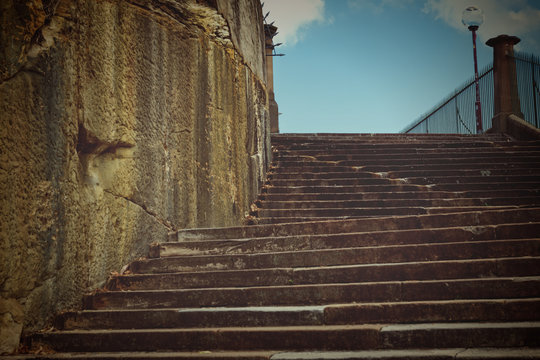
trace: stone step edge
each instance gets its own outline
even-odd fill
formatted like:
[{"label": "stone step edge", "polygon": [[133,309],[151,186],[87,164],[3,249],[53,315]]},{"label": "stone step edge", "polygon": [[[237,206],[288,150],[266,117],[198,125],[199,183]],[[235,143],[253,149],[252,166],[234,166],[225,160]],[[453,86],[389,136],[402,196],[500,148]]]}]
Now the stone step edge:
[{"label": "stone step edge", "polygon": [[274,147],[274,154],[278,154],[306,156],[336,154],[366,154],[389,153],[396,153],[405,152],[413,154],[448,152],[450,151],[458,153],[466,152],[483,151],[487,152],[492,151],[502,152],[507,151],[511,152],[522,151],[537,151],[539,147],[539,142],[527,143],[527,142],[508,144],[499,142],[498,144],[488,143],[466,142],[458,146],[433,146],[430,144],[417,143],[413,144],[400,143],[396,144],[378,144],[374,143],[360,144],[343,143],[338,146],[327,147],[323,144],[311,144],[314,146],[299,145],[301,146],[284,146]]},{"label": "stone step edge", "polygon": [[[443,279],[403,280],[390,280],[335,283],[317,283],[299,284],[277,285],[244,286],[224,287],[205,287],[199,288],[165,289],[135,290],[123,291],[110,291],[106,289],[100,289],[96,290],[92,293],[85,295],[85,300],[91,300],[93,296],[110,295],[120,295],[135,296],[139,294],[158,294],[162,293],[175,294],[190,292],[223,291],[253,290],[264,289],[270,290],[298,288],[296,289],[326,287],[330,286],[337,287],[362,286],[367,285],[371,286],[390,285],[397,285],[402,286],[423,284],[427,285],[432,284],[445,284],[445,286],[450,286],[457,283],[472,282],[478,283],[501,282],[521,283],[529,281],[540,282],[540,275],[527,275],[523,276],[511,276],[499,277],[495,276],[485,277],[465,278]],[[460,298],[460,300],[476,300],[477,298]],[[99,310],[87,305],[86,310]],[[281,306],[277,303],[276,305],[260,305],[262,306]],[[396,300],[397,303],[409,300]],[[443,301],[448,299],[434,299]],[[282,306],[296,306],[291,304]],[[129,310],[139,308],[125,308]],[[423,300],[410,300],[413,301],[425,301]],[[158,307],[162,309],[168,307]],[[525,298],[531,298],[530,295]],[[215,306],[219,308],[224,306]],[[381,301],[373,301],[379,303]]]},{"label": "stone step edge", "polygon": [[[109,292],[128,291],[149,291],[165,289],[176,290],[222,288],[284,286],[291,285],[346,284],[360,281],[362,284],[398,281],[435,281],[480,278],[502,278],[528,276],[540,276],[540,256],[510,257],[431,261],[416,261],[392,263],[363,264],[355,265],[335,265],[304,267],[282,267],[257,269],[240,269],[179,272],[160,274],[145,274],[119,275],[111,277],[107,283],[106,288]],[[426,273],[426,269],[443,273],[433,277],[431,273]],[[163,286],[164,279],[171,283],[175,286]],[[473,272],[470,267],[475,267]],[[394,273],[399,272],[400,276]],[[535,266],[538,271],[534,271]]]},{"label": "stone step edge", "polygon": [[[448,212],[461,212],[480,211],[481,209],[492,210],[499,210],[525,208],[538,207],[539,203],[532,203],[530,204],[525,204],[491,205],[467,205],[445,206],[396,206],[352,207],[343,207],[327,208],[323,207],[307,208],[260,208],[257,210],[252,212],[252,215],[259,214],[270,214],[275,213],[279,214],[279,217],[290,217],[280,214],[283,213],[309,213],[332,212],[359,212],[364,211],[367,213],[362,215],[377,216],[381,214],[370,214],[369,212],[381,211],[384,217],[384,211],[403,211],[408,209],[413,210],[425,210],[427,214],[435,214]],[[323,216],[335,217],[339,217],[344,215],[336,215],[326,214]],[[260,216],[263,217],[273,217],[271,216]],[[292,218],[297,217],[293,215]]]},{"label": "stone step edge", "polygon": [[401,191],[389,193],[387,192],[373,192],[365,194],[359,193],[354,194],[348,193],[336,193],[332,194],[316,193],[307,194],[301,193],[269,194],[260,194],[257,201],[306,201],[305,199],[299,200],[273,200],[276,198],[292,198],[296,197],[305,198],[315,198],[315,201],[333,201],[327,199],[319,200],[318,197],[327,198],[338,195],[340,197],[346,196],[353,197],[351,201],[357,201],[368,200],[372,201],[377,200],[413,200],[422,195],[421,199],[431,200],[459,199],[480,198],[499,198],[502,196],[508,197],[508,194],[517,192],[523,194],[518,197],[527,197],[530,195],[536,197],[540,194],[540,190],[536,189],[523,189],[513,190],[509,189],[499,190],[494,190],[487,191],[483,190],[463,191],[431,191],[427,192],[409,191]]},{"label": "stone step edge", "polygon": [[244,332],[257,331],[276,331],[284,330],[288,331],[301,330],[310,330],[314,331],[321,330],[348,329],[352,328],[363,329],[363,328],[372,329],[382,332],[433,329],[465,329],[474,328],[478,329],[497,328],[502,328],[506,329],[531,327],[540,329],[540,321],[505,321],[501,322],[493,321],[488,322],[440,322],[418,323],[405,323],[401,324],[389,323],[360,324],[350,325],[322,325],[300,326],[270,326],[232,327],[198,328],[151,329],[107,329],[85,330],[70,330],[49,332],[49,331],[38,332],[37,334],[81,334],[85,333],[89,334],[112,333],[143,333],[148,332],[165,333],[171,331],[179,331],[204,332],[217,330],[226,331],[240,331]]},{"label": "stone step edge", "polygon": [[[443,300],[366,303],[353,303],[300,306],[264,306],[230,307],[176,308],[92,310],[72,311],[60,314],[55,320],[55,330],[69,330],[84,329],[90,318],[93,324],[100,316],[104,318],[98,326],[91,329],[125,329],[174,328],[180,319],[186,328],[199,327],[211,328],[217,326],[212,317],[221,318],[228,322],[231,317],[246,323],[242,326],[253,326],[249,319],[255,318],[259,326],[275,326],[279,320],[280,326],[293,325],[329,325],[392,322],[397,323],[423,323],[434,320],[434,312],[440,315],[438,321],[454,322],[517,321],[540,321],[540,312],[531,313],[540,306],[540,298],[516,298],[510,299]],[[412,316],[402,315],[419,312],[430,314],[425,317],[420,317],[421,321],[411,320]],[[139,319],[136,326],[127,321],[118,324],[118,319]],[[499,317],[501,312],[508,315],[505,319]],[[464,315],[464,309],[474,309],[469,313]],[[270,323],[262,325],[261,322],[270,319]],[[145,325],[149,320],[154,326],[150,327]],[[457,311],[460,315],[448,315]],[[360,317],[355,316],[360,310]],[[496,314],[491,316],[482,314]],[[195,323],[192,319],[199,319]],[[518,317],[514,317],[517,311]],[[475,316],[471,315],[474,310]],[[111,325],[111,320],[115,325]],[[366,313],[370,314],[367,318]]]},{"label": "stone step edge", "polygon": [[[330,143],[370,143],[375,141],[375,144],[385,145],[388,144],[415,143],[415,141],[423,143],[427,140],[435,140],[434,145],[437,146],[443,144],[440,140],[448,140],[448,142],[458,142],[485,143],[489,144],[498,143],[505,144],[534,143],[538,140],[515,140],[509,136],[479,135],[451,134],[413,134],[404,134],[400,138],[399,134],[366,134],[362,133],[349,135],[345,134],[302,134],[271,134],[272,145],[277,146],[296,145],[294,146],[317,143],[319,144]],[[393,141],[381,142],[386,139]],[[370,140],[368,141],[358,141],[360,140]]]},{"label": "stone step edge", "polygon": [[389,350],[338,351],[286,352],[277,353],[269,358],[269,360],[389,360],[393,359],[398,360],[420,359],[433,360],[440,360],[467,359],[471,360],[492,359],[540,359],[540,348],[451,348],[449,349],[411,349]]},{"label": "stone step edge", "polygon": [[[149,308],[119,309],[78,310],[70,311],[60,314],[95,313],[117,313],[134,314],[148,312],[166,312],[173,311],[181,313],[216,312],[239,312],[243,311],[256,312],[286,312],[307,311],[318,312],[322,313],[326,310],[347,307],[365,307],[420,305],[451,305],[460,304],[464,305],[480,303],[501,304],[531,302],[536,302],[540,303],[540,297],[527,297],[523,298],[488,298],[433,300],[403,301],[367,302],[341,303],[333,303],[318,305],[283,305],[261,306],[257,305],[249,306],[220,306],[214,307],[210,306],[196,307]],[[453,323],[451,320],[446,323]]]},{"label": "stone step edge", "polygon": [[[538,165],[532,161],[540,159],[540,150],[538,155],[528,155],[516,156],[515,159],[505,156],[479,157],[472,158],[468,157],[459,158],[455,157],[425,158],[391,158],[379,159],[375,158],[327,159],[313,159],[293,157],[289,158],[274,159],[271,165],[272,174],[277,174],[286,172],[291,173],[298,172],[291,170],[299,168],[304,169],[308,172],[315,172],[310,170],[325,168],[329,168],[348,167],[362,174],[363,173],[393,172],[403,168],[403,166],[421,166],[426,167],[445,166],[452,163],[454,170],[457,165],[463,165],[463,170],[468,171],[476,170],[501,169],[501,163],[520,168],[530,170],[538,169]],[[394,169],[386,171],[384,170],[390,167]],[[338,172],[336,170],[324,172]],[[382,169],[378,171],[374,171],[374,169]]]},{"label": "stone step edge", "polygon": [[281,185],[266,185],[262,190],[262,194],[267,193],[274,194],[278,193],[287,194],[300,192],[312,194],[319,193],[353,193],[361,191],[372,192],[416,191],[420,192],[439,191],[450,191],[455,192],[478,191],[478,189],[506,189],[513,187],[522,190],[537,190],[540,184],[539,182],[535,181],[505,182],[500,182],[492,183],[488,182],[460,183],[453,182],[441,183],[415,184],[397,179],[395,181],[383,184],[376,184],[330,185],[291,185],[287,186]]},{"label": "stone step edge", "polygon": [[[289,240],[293,242],[297,240],[314,242],[318,239],[352,237],[361,237],[365,236],[369,238],[400,234],[405,235],[421,235],[418,241],[397,242],[393,241],[386,242],[382,245],[375,245],[373,241],[365,241],[365,246],[359,246],[355,243],[347,246],[340,246],[332,247],[327,245],[311,247],[305,247],[301,249],[307,251],[359,248],[364,247],[422,245],[430,244],[422,237],[427,236],[434,236],[443,232],[451,232],[469,236],[465,241],[485,241],[487,237],[477,237],[477,235],[485,234],[489,237],[488,241],[501,240],[507,241],[516,240],[532,240],[536,238],[519,234],[518,238],[506,235],[508,231],[533,227],[535,229],[540,227],[540,222],[536,222],[471,226],[463,226],[439,228],[368,231],[360,231],[356,232],[312,235],[308,234],[231,239],[208,239],[165,242],[151,245],[148,259],[153,259],[180,256],[194,256],[223,255],[223,251],[227,251],[231,255],[236,255],[242,252],[231,252],[230,248],[236,248],[243,244],[264,243]],[[268,249],[257,249],[245,253],[247,254],[260,254],[286,252],[293,251],[278,244],[279,249],[275,247]],[[436,244],[452,243],[452,239],[434,242]]]},{"label": "stone step edge", "polygon": [[95,352],[91,353],[71,352],[52,353],[40,355],[41,354],[22,354],[16,355],[0,356],[1,360],[40,360],[53,359],[102,360],[128,360],[132,359],[149,360],[172,359],[170,360],[181,359],[204,360],[218,359],[245,360],[271,360],[273,356],[285,352],[278,350],[268,351],[203,351],[189,352],[169,351],[159,352],[155,351],[111,352]]},{"label": "stone step edge", "polygon": [[[355,264],[376,264],[381,256],[388,256],[386,263],[392,263],[408,261],[435,261],[452,260],[441,255],[449,247],[456,247],[463,251],[473,251],[473,254],[466,254],[458,259],[492,259],[498,257],[500,250],[479,256],[475,251],[484,246],[496,246],[498,250],[502,246],[516,246],[534,249],[536,243],[540,243],[540,239],[528,238],[514,239],[472,240],[468,241],[385,245],[374,245],[328,248],[305,249],[296,251],[285,249],[281,251],[264,251],[220,253],[214,252],[202,252],[198,254],[188,250],[162,251],[164,247],[159,248],[160,253],[158,257],[140,259],[133,262],[126,269],[127,274],[167,274],[179,272],[200,272],[218,270],[263,269],[268,267],[252,267],[266,262],[275,264],[278,262],[266,260],[277,256],[286,258],[302,258],[309,256],[323,257],[320,266],[352,264],[340,260],[339,256],[341,252],[354,253],[363,256]],[[521,257],[526,255],[512,251],[505,257]],[[158,266],[165,267],[163,271],[152,271],[152,268]],[[170,271],[180,266],[186,270]],[[417,255],[417,249],[422,249],[423,255]],[[372,260],[366,260],[366,256],[373,256]],[[184,265],[175,265],[181,261],[185,261]],[[527,256],[536,256],[536,253],[528,253]],[[337,260],[331,260],[333,256],[337,256]],[[329,260],[323,260],[327,256]],[[241,265],[235,264],[241,261]],[[212,264],[220,264],[213,267]],[[395,255],[400,252],[399,256]]]},{"label": "stone step edge", "polygon": [[[540,226],[540,221],[525,223],[497,224],[446,227],[446,228],[407,229],[371,231],[356,231],[328,234],[321,234],[313,235],[307,234],[245,238],[215,239],[193,239],[182,241],[175,240],[151,245],[148,258],[152,259],[161,257],[176,256],[189,256],[221,255],[221,253],[215,252],[209,252],[209,249],[203,250],[194,250],[189,246],[206,244],[209,245],[222,245],[226,243],[230,246],[235,246],[255,241],[264,242],[270,242],[278,240],[310,239],[314,240],[327,237],[346,236],[367,236],[402,233],[404,234],[417,233],[429,235],[446,231],[454,231],[470,233],[471,236],[487,232],[493,233],[494,239],[490,240],[530,240],[535,238],[529,236],[512,238],[499,232],[509,228],[531,226],[536,227]],[[304,250],[315,250],[346,249],[360,247],[355,244],[354,246],[342,247],[320,247],[304,248]],[[168,246],[169,249],[174,248],[183,250],[182,254],[169,254],[164,251]],[[250,253],[266,253],[271,252],[292,251],[290,250],[284,250],[278,251],[274,248],[267,251],[257,250]],[[429,244],[425,240],[405,243],[402,245]],[[380,246],[400,246],[400,243],[391,242]],[[483,241],[484,239],[475,240],[474,238],[469,241]],[[378,245],[365,245],[370,248]],[[435,243],[445,243],[448,241],[441,241]]]},{"label": "stone step edge", "polygon": [[[375,142],[375,144],[383,145],[390,144],[405,144],[418,142],[423,143],[427,141],[433,141],[434,146],[440,145],[442,141],[452,143],[470,142],[497,143],[508,144],[528,142],[529,141],[512,141],[510,137],[492,136],[487,137],[475,135],[443,134],[405,134],[401,134],[404,136],[395,136],[399,134],[368,134],[360,133],[349,136],[345,134],[271,134],[271,141],[273,146],[280,146],[293,145],[297,146],[300,141],[300,145],[309,144],[348,143],[359,144]],[[532,139],[531,143],[537,142]]]},{"label": "stone step edge", "polygon": [[414,184],[418,185],[435,184],[454,184],[458,180],[463,184],[475,184],[489,182],[503,182],[524,183],[540,180],[540,175],[536,174],[514,175],[493,175],[485,176],[479,175],[457,176],[456,175],[450,176],[433,176],[429,175],[416,177],[412,176],[398,177],[387,177],[383,176],[367,178],[352,177],[348,178],[339,178],[307,179],[303,178],[295,179],[293,178],[281,179],[273,177],[267,181],[267,186],[310,186],[363,185],[385,185],[398,183],[399,184]]},{"label": "stone step edge", "polygon": [[[393,211],[397,211],[405,209],[425,210],[425,214],[434,213],[444,213],[445,208],[455,213],[457,209],[462,209],[468,211],[474,211],[478,209],[494,210],[499,209],[534,207],[540,206],[540,196],[536,197],[528,197],[508,199],[504,198],[496,199],[466,199],[424,200],[412,200],[407,199],[397,200],[350,200],[322,201],[272,201],[260,202],[254,207],[253,205],[249,215],[260,217],[261,214],[272,214],[271,211],[281,214],[292,211],[320,213],[326,211],[338,210],[338,212],[355,211],[380,211],[379,214],[384,214],[383,210]],[[343,215],[324,214],[324,216],[334,217],[338,217]],[[415,202],[421,202],[421,205],[414,205]],[[288,216],[280,215],[280,217],[290,217]],[[303,217],[301,216],[291,216],[294,217]]]},{"label": "stone step edge", "polygon": [[[259,268],[229,269],[214,269],[204,270],[178,271],[163,273],[138,273],[132,274],[114,275],[109,278],[107,289],[111,291],[117,291],[112,286],[117,279],[148,279],[164,277],[181,276],[191,276],[228,273],[232,275],[233,273],[242,274],[256,273],[260,274],[265,273],[280,272],[283,276],[288,275],[293,276],[295,272],[301,272],[323,270],[351,269],[390,268],[404,266],[420,266],[427,265],[431,266],[442,265],[470,265],[488,263],[510,262],[529,261],[540,261],[540,255],[520,255],[516,256],[486,257],[477,257],[454,259],[444,259],[414,260],[394,262],[385,262],[342,264],[303,266],[282,266]],[[506,275],[501,275],[493,274],[494,277],[509,277]],[[533,276],[540,276],[540,274],[530,275]],[[300,285],[302,283],[294,283]]]},{"label": "stone step edge", "polygon": [[[272,164],[279,167],[281,164],[300,163],[314,164],[325,163],[338,163],[344,161],[369,161],[380,160],[382,165],[388,161],[402,160],[404,162],[415,161],[422,162],[439,160],[443,162],[454,159],[456,163],[462,162],[469,163],[484,160],[499,159],[504,159],[508,162],[512,162],[522,163],[523,158],[538,158],[540,155],[539,147],[532,150],[525,150],[517,151],[507,150],[473,151],[469,153],[460,151],[430,152],[415,152],[405,153],[401,152],[391,153],[386,152],[378,153],[364,153],[334,154],[330,153],[322,154],[305,155],[299,154],[287,154],[279,153],[274,156]],[[515,161],[517,159],[521,160]]]},{"label": "stone step edge", "polygon": [[[459,164],[474,164],[495,163],[498,158],[504,163],[525,164],[531,160],[540,158],[540,152],[539,150],[525,152],[519,151],[514,152],[510,151],[490,152],[475,152],[466,157],[467,154],[458,152],[450,153],[430,153],[434,156],[423,156],[427,154],[362,154],[361,156],[351,157],[344,155],[332,155],[318,156],[279,155],[274,158],[271,164],[273,168],[280,167],[286,167],[292,164],[314,165],[325,164],[359,163],[369,165],[391,165],[397,162],[398,164],[411,162],[422,164],[446,164],[450,163]],[[463,156],[450,156],[459,154]]]},{"label": "stone step edge", "polygon": [[464,206],[446,207],[424,207],[379,208],[360,208],[340,209],[332,214],[331,209],[320,208],[308,209],[262,209],[251,214],[253,217],[248,219],[248,225],[271,223],[272,224],[282,224],[303,222],[359,219],[368,219],[386,217],[403,216],[404,212],[414,213],[418,215],[430,215],[460,213],[464,211],[498,210],[515,209],[522,209],[539,206],[536,204],[525,204],[523,205],[479,206],[462,207]]},{"label": "stone step edge", "polygon": [[290,352],[278,350],[270,351],[210,351],[188,352],[108,352],[86,353],[58,353],[46,355],[15,355],[1,357],[6,360],[28,360],[67,359],[90,360],[96,359],[107,360],[122,360],[137,359],[144,360],[177,359],[209,360],[214,359],[263,360],[393,360],[408,360],[412,359],[443,360],[463,359],[468,360],[513,359],[517,360],[528,359],[540,359],[540,348],[467,348],[427,349],[377,350],[343,351],[298,351]]},{"label": "stone step edge", "polygon": [[[436,219],[438,223],[453,224],[459,223],[452,227],[463,227],[487,225],[498,225],[502,218],[517,217],[534,222],[540,221],[540,207],[535,208],[525,208],[505,210],[464,212],[448,214],[435,214],[404,216],[398,216],[363,219],[341,220],[313,221],[291,224],[271,224],[244,226],[184,229],[169,233],[168,240],[173,241],[223,239],[234,239],[264,237],[304,235],[315,231],[319,234],[327,234],[336,233],[335,231],[325,232],[324,230],[333,225],[339,227],[341,233],[364,232],[392,230],[427,229],[440,228],[436,226],[428,226],[431,219]],[[512,222],[501,222],[501,224],[508,224],[517,223],[517,220]],[[390,222],[392,226],[383,226]],[[497,219],[489,219],[493,216]]]},{"label": "stone step edge", "polygon": [[[327,169],[320,169],[320,173],[315,169],[305,169],[313,171],[303,173],[308,175],[301,175],[304,170],[295,168],[299,171],[284,172],[282,177],[280,173],[270,174],[264,182],[265,187],[278,185],[270,185],[276,182],[286,182],[284,181],[295,182],[301,181],[308,182],[327,182],[335,180],[338,182],[348,181],[352,179],[356,181],[361,181],[368,186],[370,181],[373,185],[380,184],[394,184],[407,181],[412,184],[415,182],[406,179],[419,179],[418,184],[425,178],[434,178],[434,180],[442,179],[446,177],[453,177],[455,182],[457,178],[455,174],[460,169],[455,169],[454,175],[444,173],[433,175],[429,169],[425,170],[418,170],[419,174],[413,174],[403,171],[394,171],[387,169],[379,171],[383,175],[377,175],[374,173],[369,177],[359,173],[360,176],[355,177],[354,174],[347,173],[342,175],[337,175],[335,172],[323,171]],[[516,169],[519,171],[523,170],[520,175],[515,175],[499,174],[482,176],[481,174],[465,174],[462,178],[482,178],[474,183],[482,183],[491,180],[490,177],[517,177],[522,175],[526,177],[540,177],[536,170],[540,170],[540,163],[537,168],[526,168]],[[473,183],[471,180],[464,183]]]},{"label": "stone step edge", "polygon": [[[327,200],[309,200],[305,201],[295,200],[267,200],[263,199],[257,200],[256,205],[261,209],[274,209],[272,208],[265,208],[264,205],[269,203],[278,204],[284,206],[275,209],[291,209],[291,207],[285,205],[293,205],[308,202],[312,204],[319,204],[323,205],[330,204],[355,204],[370,203],[377,204],[381,203],[383,205],[386,203],[411,203],[408,205],[412,205],[416,202],[436,203],[469,202],[477,202],[494,200],[511,202],[526,199],[540,199],[540,191],[536,196],[524,196],[504,197],[492,197],[462,198],[458,197],[452,198],[437,198],[433,199],[429,198],[421,199],[396,199],[392,198],[374,199],[349,199]],[[317,208],[333,208],[332,207],[321,207],[314,207]],[[298,209],[310,209],[306,208],[298,207]],[[339,206],[340,210],[345,207]],[[378,206],[382,208],[387,206]],[[416,206],[420,208],[424,206]]]},{"label": "stone step edge", "polygon": [[[133,349],[134,342],[139,336],[148,340],[141,342],[140,338],[133,350],[141,351],[183,349],[198,350],[217,349],[224,350],[237,349],[239,345],[244,350],[263,350],[274,349],[278,346],[290,350],[300,350],[306,347],[319,350],[366,349],[408,349],[420,346],[427,348],[495,346],[512,347],[527,346],[540,347],[540,322],[529,321],[524,322],[454,323],[429,323],[396,325],[381,324],[326,326],[251,327],[244,328],[228,327],[201,329],[103,330],[80,330],[39,333],[29,340],[30,348],[49,343],[61,351],[101,351],[104,347],[114,351],[126,351],[126,348]],[[261,337],[272,339],[261,344]],[[82,344],[80,340],[84,337],[86,341]]]},{"label": "stone step edge", "polygon": [[[359,177],[352,173],[346,173],[339,175],[335,172],[296,172],[298,171],[283,173],[276,173],[270,174],[265,182],[265,186],[293,186],[293,184],[300,184],[294,186],[321,186],[327,183],[332,183],[332,186],[339,185],[364,185],[411,184],[423,185],[427,183],[440,184],[455,184],[459,179],[461,184],[496,183],[502,183],[506,182],[519,183],[538,182],[540,176],[536,168],[518,169],[527,171],[526,173],[514,174],[505,173],[497,174],[482,175],[480,169],[476,175],[476,170],[470,170],[470,174],[461,174],[454,172],[454,174],[430,174],[429,170],[425,170],[417,171],[421,174],[413,174],[403,171],[388,171],[372,172],[369,177],[362,173],[358,172]],[[492,171],[486,170],[486,174]]]},{"label": "stone step edge", "polygon": [[513,359],[517,360],[528,359],[540,359],[540,348],[450,348],[446,349],[417,349],[383,350],[337,351],[304,351],[290,352],[278,350],[268,351],[232,351],[166,352],[110,352],[88,353],[60,353],[45,355],[15,355],[1,357],[6,360],[30,360],[61,359],[92,360],[96,359],[107,360],[120,360],[137,359],[144,360],[177,359],[209,360],[214,359],[263,360],[389,360],[393,359],[398,360],[422,359],[431,360],[446,360],[461,359],[468,360]]},{"label": "stone step edge", "polygon": [[364,283],[345,283],[241,287],[162,290],[128,291],[109,291],[99,290],[83,297],[83,309],[156,308],[194,307],[196,306],[221,307],[233,304],[237,306],[312,305],[330,304],[340,302],[360,302],[403,301],[469,299],[531,298],[540,296],[538,285],[540,281],[540,276],[504,277],[502,278],[486,277],[480,278],[409,281],[391,281]]}]

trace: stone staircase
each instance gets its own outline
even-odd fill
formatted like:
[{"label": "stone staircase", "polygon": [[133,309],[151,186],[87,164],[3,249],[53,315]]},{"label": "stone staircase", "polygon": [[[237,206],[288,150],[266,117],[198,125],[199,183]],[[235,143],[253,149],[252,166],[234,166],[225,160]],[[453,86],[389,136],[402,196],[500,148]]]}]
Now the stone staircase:
[{"label": "stone staircase", "polygon": [[540,204],[540,195],[537,191],[540,169],[537,156],[538,143],[509,143],[508,138],[498,135],[479,138],[469,136],[397,135],[357,136],[339,135],[327,136],[275,135],[272,140],[275,164],[269,175],[269,183],[257,204],[260,209],[253,214],[259,224],[397,215],[417,215],[495,209],[512,208]]},{"label": "stone staircase", "polygon": [[125,274],[112,277],[105,288],[85,297],[82,311],[62,313],[55,320],[55,330],[38,333],[25,339],[32,354],[11,357],[33,359],[294,359],[540,359],[540,142],[517,142],[501,135],[468,136],[458,135],[414,135],[282,134],[273,136],[274,162],[268,180],[250,218],[251,226],[185,230],[171,236],[170,241],[152,246],[148,258],[133,262]]}]

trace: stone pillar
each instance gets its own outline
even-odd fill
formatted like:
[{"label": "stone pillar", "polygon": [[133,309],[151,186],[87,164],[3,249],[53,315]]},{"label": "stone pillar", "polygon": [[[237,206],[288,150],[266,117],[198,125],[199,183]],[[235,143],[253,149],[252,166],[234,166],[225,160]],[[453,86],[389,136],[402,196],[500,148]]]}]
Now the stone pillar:
[{"label": "stone pillar", "polygon": [[273,80],[273,51],[274,49],[273,38],[277,31],[277,27],[270,25],[265,25],[266,70],[267,77],[266,82],[269,99],[270,127],[271,133],[279,133],[279,118],[278,105],[275,100]]},{"label": "stone pillar", "polygon": [[492,131],[497,132],[506,132],[507,128],[506,121],[509,115],[513,114],[521,118],[524,118],[520,108],[520,103],[517,85],[516,67],[514,57],[514,53],[513,46],[520,42],[520,39],[514,36],[500,35],[485,42],[488,46],[493,47],[494,67],[494,117],[492,123]]}]

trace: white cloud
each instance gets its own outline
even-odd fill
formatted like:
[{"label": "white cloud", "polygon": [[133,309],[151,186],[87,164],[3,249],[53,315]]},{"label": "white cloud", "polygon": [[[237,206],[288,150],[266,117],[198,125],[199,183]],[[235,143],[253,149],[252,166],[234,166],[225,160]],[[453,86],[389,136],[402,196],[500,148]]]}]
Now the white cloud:
[{"label": "white cloud", "polygon": [[278,27],[278,34],[274,39],[274,43],[280,42],[291,47],[299,41],[308,29],[309,25],[315,22],[322,23],[331,21],[331,19],[325,19],[324,8],[324,0],[263,0],[264,4],[263,13],[270,11],[270,14],[267,19],[268,23],[275,21],[274,25]]},{"label": "white cloud", "polygon": [[[463,31],[467,31],[466,27],[461,23],[462,12],[468,5],[475,5],[481,8],[484,12],[484,23],[479,29],[478,34],[482,41],[486,41],[490,38],[503,34],[511,35],[520,37],[528,33],[540,30],[540,9],[531,7],[525,0],[500,0],[496,1],[490,0],[429,0],[425,3],[423,11],[428,14],[433,14],[437,19],[441,19],[451,26]],[[528,39],[530,45],[537,48],[536,39]]]}]

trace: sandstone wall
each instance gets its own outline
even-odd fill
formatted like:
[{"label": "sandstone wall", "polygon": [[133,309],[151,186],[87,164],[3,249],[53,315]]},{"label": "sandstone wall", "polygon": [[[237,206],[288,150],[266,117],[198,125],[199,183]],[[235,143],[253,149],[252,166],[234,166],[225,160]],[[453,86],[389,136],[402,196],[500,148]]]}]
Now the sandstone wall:
[{"label": "sandstone wall", "polygon": [[269,157],[268,103],[265,85],[264,34],[259,0],[26,0],[7,0],[0,5],[0,314],[0,353],[14,349],[22,330],[31,331],[43,327],[55,312],[79,306],[82,294],[102,285],[111,271],[119,271],[123,265],[147,253],[148,243],[165,240],[168,232],[182,228],[234,225],[241,223],[259,189]]}]

